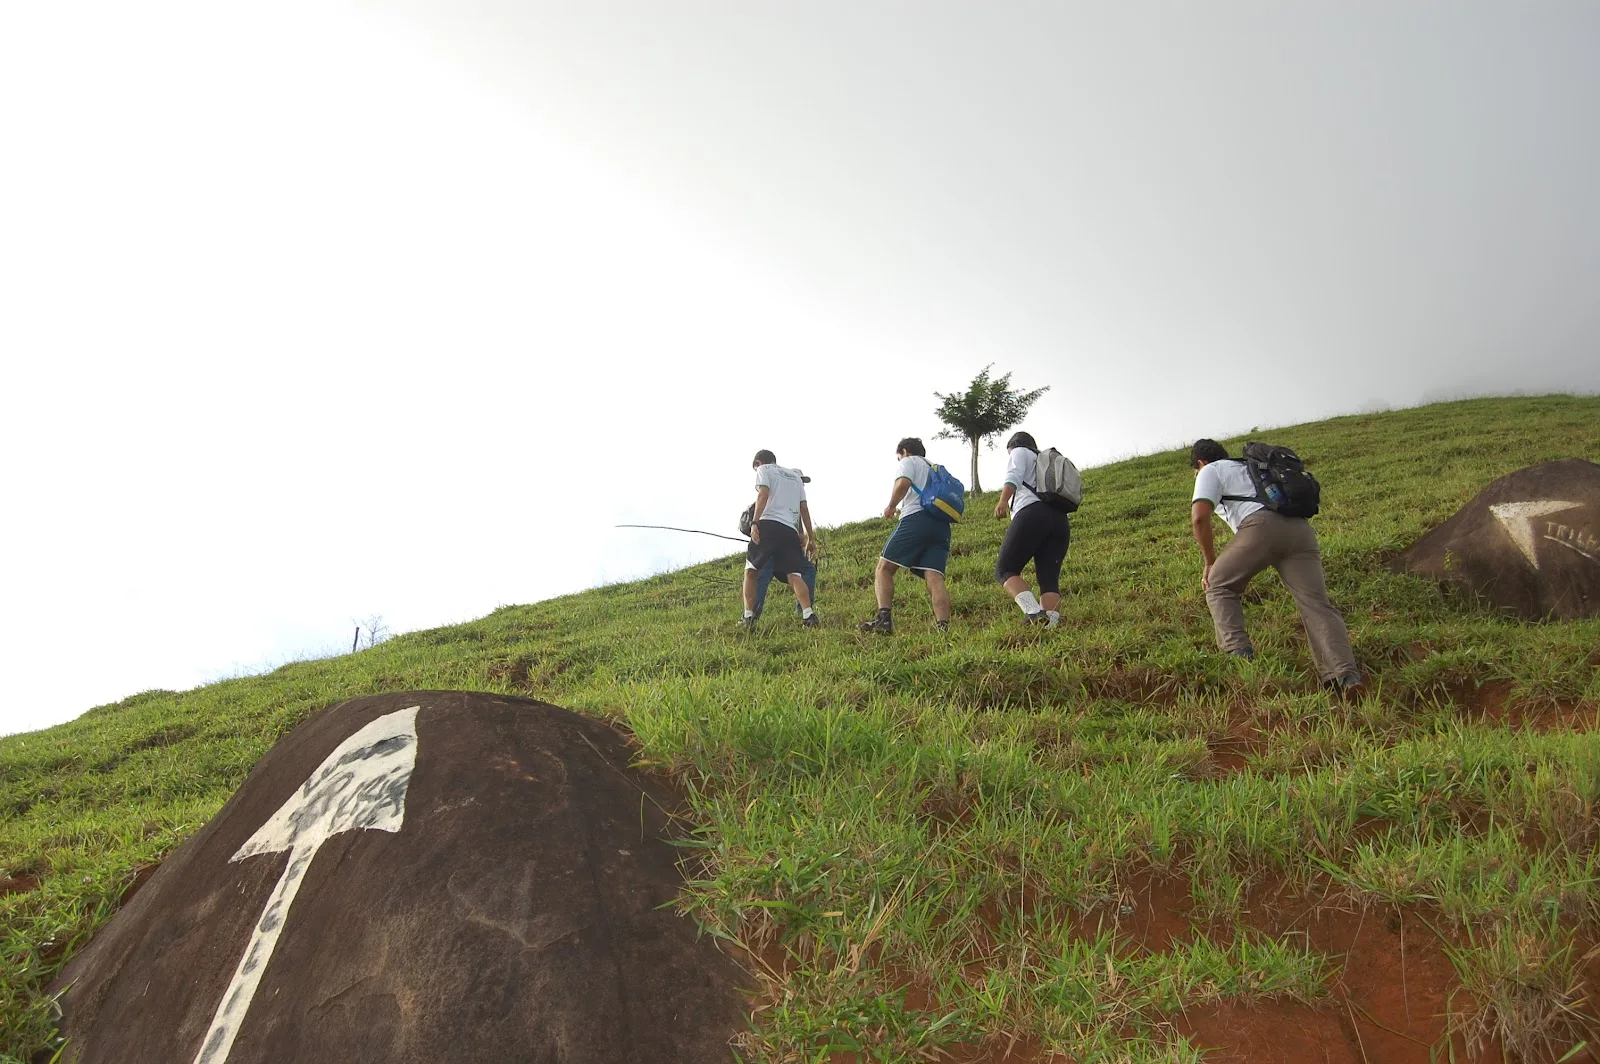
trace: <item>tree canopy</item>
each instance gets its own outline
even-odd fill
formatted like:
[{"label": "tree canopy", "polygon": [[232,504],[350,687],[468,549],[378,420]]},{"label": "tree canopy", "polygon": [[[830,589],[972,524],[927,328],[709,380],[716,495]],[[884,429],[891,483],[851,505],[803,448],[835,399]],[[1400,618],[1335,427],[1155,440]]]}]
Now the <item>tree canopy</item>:
[{"label": "tree canopy", "polygon": [[937,434],[936,438],[966,439],[971,447],[971,491],[981,492],[978,473],[979,442],[991,442],[994,437],[1021,422],[1031,406],[1048,390],[1048,386],[1024,392],[1010,388],[1011,373],[995,378],[991,376],[992,362],[976,376],[964,392],[948,394],[934,393],[941,402],[935,414],[949,427]]}]

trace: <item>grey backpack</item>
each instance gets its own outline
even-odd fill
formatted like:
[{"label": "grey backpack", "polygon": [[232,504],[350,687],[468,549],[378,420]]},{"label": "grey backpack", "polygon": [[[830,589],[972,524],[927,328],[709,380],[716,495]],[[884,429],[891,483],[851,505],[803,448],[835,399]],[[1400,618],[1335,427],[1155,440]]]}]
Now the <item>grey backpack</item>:
[{"label": "grey backpack", "polygon": [[1042,502],[1063,513],[1070,514],[1078,509],[1082,499],[1083,487],[1081,475],[1071,460],[1056,449],[1052,447],[1038,453],[1036,468],[1036,484],[1031,488]]}]

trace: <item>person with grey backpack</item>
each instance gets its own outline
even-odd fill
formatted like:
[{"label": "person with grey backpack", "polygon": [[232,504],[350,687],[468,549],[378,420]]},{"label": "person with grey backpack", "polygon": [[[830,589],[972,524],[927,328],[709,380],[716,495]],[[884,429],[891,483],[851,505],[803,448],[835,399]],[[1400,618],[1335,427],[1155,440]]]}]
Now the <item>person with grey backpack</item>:
[{"label": "person with grey backpack", "polygon": [[[1077,470],[1065,456],[1053,448],[1041,454],[1034,438],[1028,432],[1018,432],[1007,441],[1008,461],[1004,484],[994,512],[997,519],[1012,516],[995,567],[996,578],[1019,606],[1027,623],[1053,628],[1060,624],[1060,574],[1070,543],[1070,523],[1067,515],[1076,510],[1082,498],[1082,482]],[[1040,593],[1037,599],[1020,571],[1032,560]]]}]

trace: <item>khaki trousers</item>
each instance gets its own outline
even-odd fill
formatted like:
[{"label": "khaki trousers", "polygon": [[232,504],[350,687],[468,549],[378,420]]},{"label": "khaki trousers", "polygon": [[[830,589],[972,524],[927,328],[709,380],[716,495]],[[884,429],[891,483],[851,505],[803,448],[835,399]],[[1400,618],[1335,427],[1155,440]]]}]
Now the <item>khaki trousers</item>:
[{"label": "khaki trousers", "polygon": [[1320,681],[1325,682],[1358,672],[1345,623],[1328,599],[1317,539],[1309,521],[1263,510],[1248,516],[1212,566],[1206,596],[1219,646],[1231,654],[1254,649],[1245,628],[1241,595],[1251,579],[1269,566],[1275,568],[1293,597],[1306,630]]}]

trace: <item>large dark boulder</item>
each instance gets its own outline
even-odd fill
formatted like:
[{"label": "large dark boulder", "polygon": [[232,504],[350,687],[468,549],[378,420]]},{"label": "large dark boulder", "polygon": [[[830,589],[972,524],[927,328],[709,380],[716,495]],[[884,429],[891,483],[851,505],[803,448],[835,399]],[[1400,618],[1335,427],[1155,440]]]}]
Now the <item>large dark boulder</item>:
[{"label": "large dark boulder", "polygon": [[1600,465],[1577,458],[1533,465],[1496,480],[1447,521],[1427,534],[1397,559],[1396,568],[1460,585],[1525,619],[1577,619],[1600,615]]},{"label": "large dark boulder", "polygon": [[481,693],[415,692],[354,699],[321,713],[277,743],[218,815],[182,845],[66,969],[61,979],[67,1064],[293,1064],[304,1062],[427,1064],[450,1061],[587,1064],[727,1063],[729,1039],[745,1026],[741,971],[669,905],[682,887],[678,850],[668,842],[670,795],[630,765],[630,748],[615,729],[543,703]]}]

